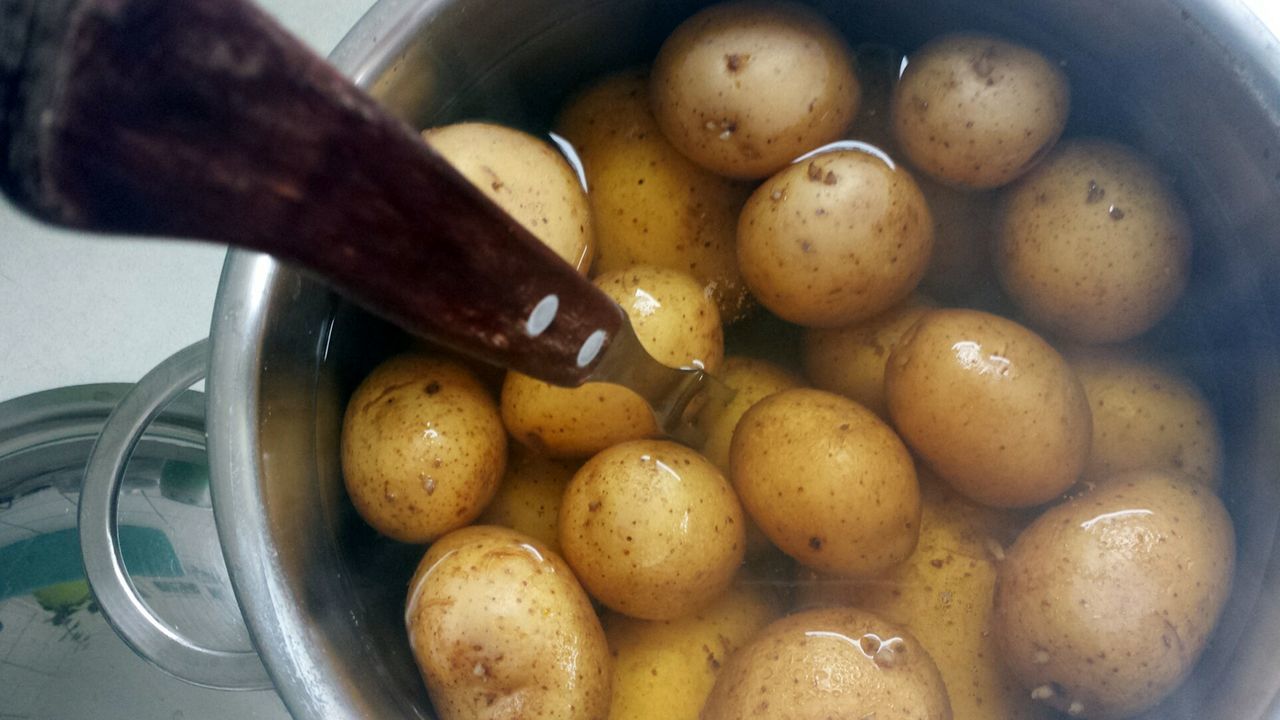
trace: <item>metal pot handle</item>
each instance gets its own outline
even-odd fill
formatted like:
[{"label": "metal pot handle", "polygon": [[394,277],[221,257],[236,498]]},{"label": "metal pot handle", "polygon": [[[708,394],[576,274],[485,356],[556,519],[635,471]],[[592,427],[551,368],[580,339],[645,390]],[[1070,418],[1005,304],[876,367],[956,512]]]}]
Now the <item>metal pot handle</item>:
[{"label": "metal pot handle", "polygon": [[152,370],[124,397],[110,415],[94,447],[87,466],[79,506],[79,536],[86,576],[104,615],[120,637],[142,657],[173,676],[196,685],[226,690],[260,690],[274,687],[257,653],[219,650],[203,647],[174,631],[147,607],[123,565],[117,522],[118,497],[128,460],[142,435],[169,402],[206,376],[209,356],[208,340],[203,340],[183,349]]}]

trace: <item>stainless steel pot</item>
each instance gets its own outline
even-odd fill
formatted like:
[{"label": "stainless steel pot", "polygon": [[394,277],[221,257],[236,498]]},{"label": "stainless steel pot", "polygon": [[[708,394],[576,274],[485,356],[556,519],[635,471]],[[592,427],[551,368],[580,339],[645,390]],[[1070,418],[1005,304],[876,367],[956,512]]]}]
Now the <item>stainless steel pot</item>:
[{"label": "stainless steel pot", "polygon": [[[1077,102],[1071,133],[1101,132],[1141,146],[1176,174],[1194,219],[1198,242],[1192,286],[1179,310],[1152,337],[1158,351],[1177,358],[1211,394],[1228,433],[1229,457],[1225,495],[1238,527],[1240,558],[1235,590],[1218,635],[1192,680],[1156,714],[1160,717],[1244,720],[1279,717],[1280,557],[1275,551],[1280,500],[1280,400],[1276,380],[1280,372],[1280,188],[1280,54],[1275,41],[1241,4],[1232,0],[921,0],[829,0],[816,3],[856,40],[881,40],[908,49],[945,29],[988,29],[1036,44],[1066,58]],[[208,423],[215,513],[234,586],[262,658],[290,710],[300,718],[430,717],[429,707],[402,634],[402,597],[419,549],[395,546],[376,537],[348,509],[340,480],[337,448],[343,400],[371,364],[403,342],[398,334],[345,304],[323,287],[263,256],[232,252],[224,271],[214,322]],[[381,0],[334,53],[336,63],[402,117],[421,126],[478,115],[537,128],[576,85],[602,71],[649,59],[663,36],[698,3],[666,0]]]}]

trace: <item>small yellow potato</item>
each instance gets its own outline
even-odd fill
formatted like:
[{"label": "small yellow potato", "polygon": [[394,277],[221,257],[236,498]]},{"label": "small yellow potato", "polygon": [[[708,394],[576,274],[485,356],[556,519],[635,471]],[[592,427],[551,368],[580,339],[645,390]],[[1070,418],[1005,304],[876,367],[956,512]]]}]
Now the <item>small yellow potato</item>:
[{"label": "small yellow potato", "polygon": [[871,576],[905,559],[914,549],[919,530],[920,496],[912,457],[894,431],[865,407],[845,398],[818,390],[794,389],[776,393],[755,404],[740,420],[731,445],[731,477],[745,509],[769,539],[783,551],[807,567],[844,576]]},{"label": "small yellow potato", "polygon": [[936,666],[920,643],[905,629],[868,612],[851,608],[834,608],[798,613],[772,623],[754,640],[731,657],[716,682],[703,711],[702,720],[816,720],[830,718],[857,720],[951,720],[952,715],[943,683]]},{"label": "small yellow potato", "polygon": [[651,264],[684,271],[700,281],[715,298],[723,320],[728,325],[755,306],[738,269],[736,250],[736,226],[741,209],[752,188],[749,184],[730,180],[699,167],[677,151],[660,131],[649,108],[647,75],[642,71],[628,71],[602,79],[571,100],[558,117],[557,130],[573,145],[582,161],[588,182],[596,237],[596,259],[593,271],[598,274]]},{"label": "small yellow potato", "polygon": [[1045,340],[1013,321],[975,310],[933,310],[924,315],[900,340],[890,357],[885,386],[890,416],[904,439],[944,481],[972,500],[997,507],[1029,507],[1057,498],[1078,480],[1086,462],[1092,430],[1089,406],[1081,385],[1066,362]]},{"label": "small yellow potato", "polygon": [[[730,448],[734,431],[743,414],[758,401],[774,393],[803,385],[799,377],[768,361],[743,357],[728,357],[716,375],[717,379],[734,392],[733,398],[726,404],[713,401],[705,404],[696,420],[697,426],[705,431],[706,436],[701,449],[702,454],[728,476],[730,472]],[[748,516],[746,532],[746,556],[755,557],[768,551],[771,546],[768,539]]]},{"label": "small yellow potato", "polygon": [[1172,469],[1216,492],[1222,481],[1223,439],[1214,411],[1198,388],[1185,377],[1149,362],[1095,350],[1089,353],[1069,357],[1084,389],[1092,410],[1093,434],[1090,453],[1082,479],[1093,484],[1098,484],[1123,471],[1145,469]]},{"label": "small yellow potato", "polygon": [[1182,294],[1188,281],[1192,248],[1191,230],[1183,205],[1151,161],[1126,147],[1106,140],[1084,139],[1067,142],[1003,196],[996,236],[995,263],[1000,280],[1011,299],[1036,325],[1082,343],[1119,343],[1142,334],[1165,316]]},{"label": "small yellow potato", "polygon": [[933,224],[925,199],[909,174],[886,157],[855,149],[824,152],[787,167],[760,186],[745,204],[738,228],[738,254],[740,267],[749,287],[764,306],[784,319],[807,327],[837,327],[872,317],[906,298],[919,282],[929,262],[933,241]]},{"label": "small yellow potato", "polygon": [[425,130],[423,139],[473,184],[564,260],[585,274],[590,269],[595,245],[591,213],[586,193],[579,178],[563,156],[547,143],[526,133],[508,127],[482,122],[467,122]]},{"label": "small yellow potato", "polygon": [[[622,386],[592,382],[577,388],[563,388],[511,371],[505,380],[501,398],[502,419],[513,438],[542,453],[557,458],[585,458],[622,441],[657,435],[659,430],[650,407],[639,395]],[[594,283],[624,308],[645,350],[659,361],[674,367],[701,365],[713,373],[723,360],[723,333],[714,301],[708,297],[699,283],[684,273],[654,266],[640,266],[599,276]]]},{"label": "small yellow potato", "polygon": [[560,542],[565,558],[588,591],[608,608],[644,620],[670,620],[704,609],[728,589],[745,555],[745,521],[740,504],[724,475],[697,452],[669,441],[639,440],[616,445],[591,458],[572,478],[562,502],[559,520]]},{"label": "small yellow potato", "polygon": [[914,166],[944,183],[975,189],[992,188],[1007,184],[1034,166],[1054,146],[1065,127],[1070,107],[1070,89],[1065,75],[1059,67],[1038,52],[1011,42],[989,36],[956,34],[936,38],[911,55],[893,96],[894,131],[900,147]]},{"label": "small yellow potato", "polygon": [[494,400],[471,372],[455,362],[419,355],[400,355],[383,362],[358,386],[347,405],[341,435],[341,459],[345,487],[356,510],[365,521],[383,535],[406,543],[426,543],[475,519],[493,497],[505,468],[508,441]]},{"label": "small yellow potato", "polygon": [[495,496],[476,521],[479,524],[507,527],[533,537],[554,551],[560,552],[558,537],[558,514],[565,488],[581,463],[545,457],[517,443],[511,445],[506,473]]},{"label": "small yellow potato", "polygon": [[614,660],[612,705],[609,720],[696,720],[724,663],[779,614],[778,604],[762,587],[738,583],[703,611],[674,620],[664,621],[639,620],[615,613],[607,613],[603,619],[605,632]]},{"label": "small yellow potato", "polygon": [[926,298],[917,295],[871,319],[840,328],[816,328],[807,330],[804,337],[803,352],[806,375],[815,387],[853,399],[884,418],[889,417],[884,388],[885,369],[891,352],[907,330],[933,306]]},{"label": "small yellow potato", "polygon": [[716,373],[716,378],[735,393],[728,404],[709,402],[702,409],[697,420],[698,426],[706,431],[706,439],[701,449],[702,454],[726,474],[730,471],[730,450],[733,434],[739,422],[748,409],[764,398],[781,391],[801,386],[801,379],[789,371],[769,361],[738,356],[725,358],[722,368]]},{"label": "small yellow potato", "polygon": [[1073,716],[1102,720],[1129,718],[1155,705],[1185,679],[1205,646],[1230,592],[1235,553],[1233,523],[1219,500],[1209,489],[1167,471],[1136,471],[1113,478],[1095,490],[1049,510],[1024,531],[1007,554],[996,593],[995,631],[1008,663],[1032,697]]},{"label": "small yellow potato", "polygon": [[611,695],[611,660],[604,632],[587,596],[562,558],[534,539],[510,529],[488,526],[472,526],[448,534],[430,547],[410,583],[405,618],[411,649],[440,720],[531,718],[542,720],[605,720]]},{"label": "small yellow potato", "polygon": [[1048,709],[1034,702],[1002,662],[1002,653],[992,633],[995,585],[1005,546],[1011,542],[1024,522],[1020,515],[973,504],[934,479],[922,480],[923,508],[920,539],[915,552],[904,562],[872,580],[854,580],[816,577],[800,586],[801,607],[851,606],[871,611],[912,631],[936,663],[947,688],[955,720],[1025,720],[1050,718]]},{"label": "small yellow potato", "polygon": [[749,179],[770,176],[807,151],[841,138],[858,112],[860,88],[851,51],[839,33],[826,20],[812,10],[793,2],[727,2],[705,9],[682,23],[662,45],[652,69],[650,93],[654,116],[670,142],[694,162],[723,176]]}]

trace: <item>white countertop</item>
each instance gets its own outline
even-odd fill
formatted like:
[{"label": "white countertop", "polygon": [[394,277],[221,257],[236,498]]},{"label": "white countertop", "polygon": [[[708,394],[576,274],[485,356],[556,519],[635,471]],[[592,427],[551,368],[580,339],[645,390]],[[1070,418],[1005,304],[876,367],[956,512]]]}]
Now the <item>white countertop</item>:
[{"label": "white countertop", "polygon": [[[53,387],[94,382],[134,382],[167,356],[207,335],[225,250],[219,246],[81,237],[42,226],[22,217],[0,197],[0,401]],[[319,53],[327,54],[372,4],[374,0],[257,0]]]},{"label": "white countertop", "polygon": [[[83,238],[42,227],[20,216],[0,198],[0,401],[52,387],[93,382],[134,382],[165,357],[207,335],[224,249],[215,246]],[[259,0],[261,4],[318,51],[327,54],[374,0]],[[1280,29],[1280,3],[1275,0],[1245,0],[1271,29]]]}]

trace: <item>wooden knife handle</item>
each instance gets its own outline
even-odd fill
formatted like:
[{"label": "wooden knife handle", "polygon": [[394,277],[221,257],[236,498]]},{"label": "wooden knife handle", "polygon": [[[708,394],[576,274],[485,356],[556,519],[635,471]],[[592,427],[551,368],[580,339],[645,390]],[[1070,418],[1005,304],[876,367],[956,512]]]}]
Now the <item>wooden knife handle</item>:
[{"label": "wooden knife handle", "polygon": [[93,232],[202,239],[263,251],[317,273],[349,297],[400,325],[474,355],[559,384],[578,385],[588,377],[626,318],[620,308],[471,185],[405,126],[246,0],[0,0],[0,188],[21,208],[47,222]]}]

